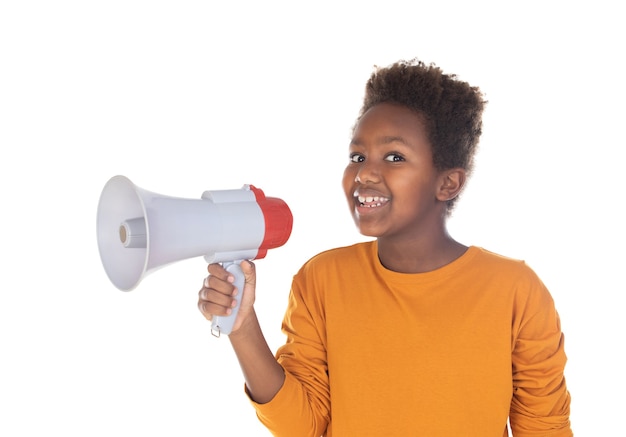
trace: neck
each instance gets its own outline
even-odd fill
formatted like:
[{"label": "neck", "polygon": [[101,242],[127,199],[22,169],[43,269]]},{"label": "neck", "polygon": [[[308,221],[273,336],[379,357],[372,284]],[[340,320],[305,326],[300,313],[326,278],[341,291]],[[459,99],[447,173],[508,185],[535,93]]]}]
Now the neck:
[{"label": "neck", "polygon": [[422,273],[432,271],[442,267],[450,263],[458,258],[465,253],[468,247],[452,239],[447,232],[444,232],[435,238],[429,237],[421,239],[397,241],[380,238],[378,240],[378,254],[380,261],[384,267],[390,270],[401,273]]}]

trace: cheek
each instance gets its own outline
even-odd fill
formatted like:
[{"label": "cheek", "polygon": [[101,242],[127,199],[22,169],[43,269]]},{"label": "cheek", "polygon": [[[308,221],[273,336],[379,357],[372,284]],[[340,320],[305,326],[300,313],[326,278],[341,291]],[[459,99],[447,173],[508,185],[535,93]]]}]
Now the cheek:
[{"label": "cheek", "polygon": [[345,194],[348,199],[352,198],[354,187],[354,182],[356,175],[355,170],[348,166],[344,171],[342,181],[342,186]]}]

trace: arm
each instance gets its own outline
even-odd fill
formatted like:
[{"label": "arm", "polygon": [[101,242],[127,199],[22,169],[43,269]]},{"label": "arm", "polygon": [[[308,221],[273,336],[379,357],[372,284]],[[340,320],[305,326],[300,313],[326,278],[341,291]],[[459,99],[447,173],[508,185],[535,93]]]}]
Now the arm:
[{"label": "arm", "polygon": [[[277,362],[268,345],[263,335],[253,307],[255,296],[255,287],[256,279],[254,263],[249,262],[242,262],[241,266],[245,277],[244,295],[238,315],[229,338],[239,362],[245,379],[249,395],[256,402],[262,404],[270,401],[282,387],[285,377],[283,369]],[[232,312],[231,308],[236,304],[234,297],[239,291],[233,286],[233,277],[219,264],[210,264],[208,268],[210,276],[206,279],[200,292],[198,306],[203,315],[209,320],[215,315],[225,316]]]},{"label": "arm", "polygon": [[259,404],[264,404],[272,400],[284,383],[285,377],[283,368],[278,364],[263,335],[255,313],[251,314],[244,322],[241,328],[229,336],[232,345],[241,367],[246,383],[247,391],[251,399]]},{"label": "arm", "polygon": [[[271,352],[263,335],[253,308],[255,284],[254,265],[243,262],[241,266],[246,277],[244,294],[239,312],[229,337],[243,372],[247,390],[261,422],[276,436],[306,436],[317,437],[324,433],[330,419],[330,404],[325,346],[319,336],[317,318],[313,318],[300,292],[302,288],[295,284],[290,294],[289,305],[283,328],[288,337],[287,343],[280,348],[277,355],[278,361]],[[232,282],[232,278],[219,264],[209,265],[209,276],[199,294],[199,309],[209,321],[213,315],[227,315],[234,302],[235,291]]]},{"label": "arm", "polygon": [[514,324],[516,335],[512,350],[513,368],[513,398],[511,404],[510,418],[513,435],[517,437],[543,436],[558,437],[572,437],[569,418],[570,410],[570,396],[565,383],[564,368],[567,360],[564,349],[564,339],[561,329],[559,317],[549,291],[540,283],[539,286],[531,290],[521,308]]}]

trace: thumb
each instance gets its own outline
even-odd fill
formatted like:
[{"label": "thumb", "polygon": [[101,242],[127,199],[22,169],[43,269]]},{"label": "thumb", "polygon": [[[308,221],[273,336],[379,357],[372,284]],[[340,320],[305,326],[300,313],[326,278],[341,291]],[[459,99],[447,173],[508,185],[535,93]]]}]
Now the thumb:
[{"label": "thumb", "polygon": [[253,262],[248,260],[244,260],[240,265],[242,271],[244,275],[246,285],[250,285],[255,287],[256,283],[256,268]]}]

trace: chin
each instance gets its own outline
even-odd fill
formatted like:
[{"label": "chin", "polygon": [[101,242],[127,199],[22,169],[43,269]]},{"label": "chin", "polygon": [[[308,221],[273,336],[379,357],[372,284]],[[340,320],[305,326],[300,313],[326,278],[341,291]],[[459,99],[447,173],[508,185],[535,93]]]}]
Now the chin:
[{"label": "chin", "polygon": [[367,226],[362,226],[357,223],[356,225],[358,230],[360,234],[364,236],[378,238],[381,234],[381,232],[376,230],[371,227]]}]

